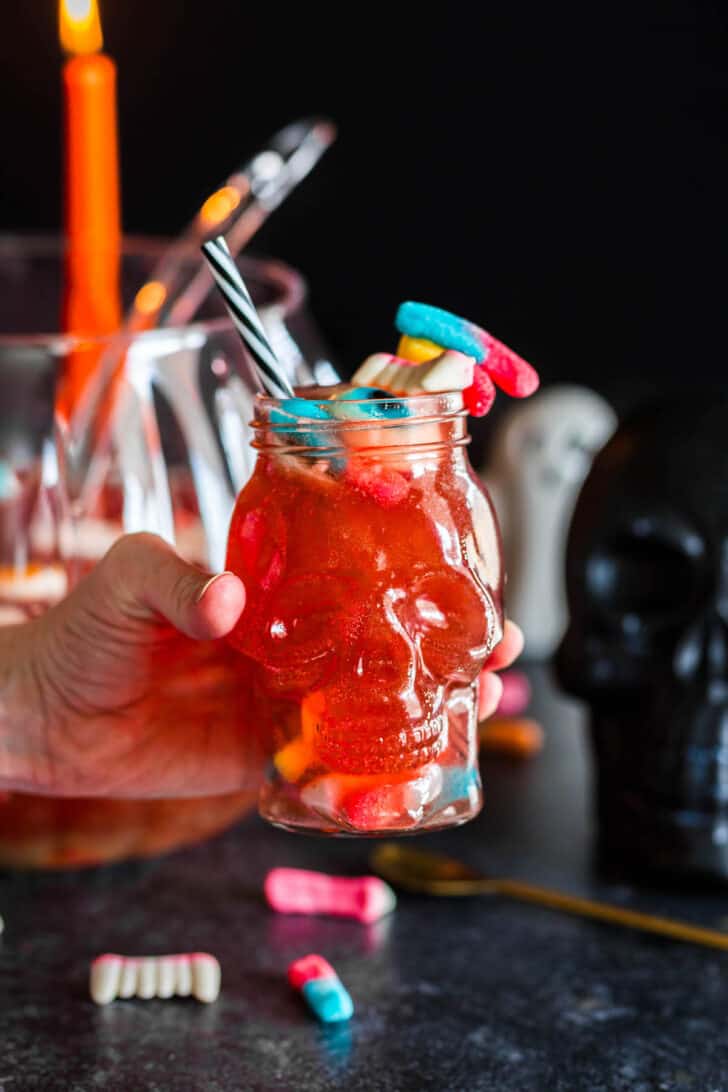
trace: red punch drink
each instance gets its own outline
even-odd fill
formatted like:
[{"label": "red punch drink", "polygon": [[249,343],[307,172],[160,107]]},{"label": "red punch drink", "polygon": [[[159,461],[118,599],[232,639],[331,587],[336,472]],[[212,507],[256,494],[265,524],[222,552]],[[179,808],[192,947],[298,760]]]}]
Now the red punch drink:
[{"label": "red punch drink", "polygon": [[243,578],[247,592],[246,607],[230,641],[252,663],[252,714],[274,760],[260,802],[262,814],[276,825],[334,833],[373,834],[442,828],[471,819],[482,806],[476,758],[477,680],[485,659],[502,634],[502,576],[499,537],[491,504],[471,469],[466,453],[467,425],[461,391],[390,399],[339,390],[339,398],[260,400],[255,423],[258,458],[253,476],[238,498],[229,534],[227,567]]}]

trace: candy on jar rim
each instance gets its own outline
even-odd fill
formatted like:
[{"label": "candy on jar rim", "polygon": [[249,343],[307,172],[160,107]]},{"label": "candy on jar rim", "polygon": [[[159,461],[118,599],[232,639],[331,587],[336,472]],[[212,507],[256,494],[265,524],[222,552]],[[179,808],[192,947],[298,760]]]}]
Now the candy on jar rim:
[{"label": "candy on jar rim", "polygon": [[483,417],[488,413],[495,399],[496,391],[488,372],[481,366],[475,366],[473,378],[473,384],[464,391],[464,403],[469,413],[475,417]]},{"label": "candy on jar rim", "polygon": [[455,390],[465,390],[473,381],[474,359],[454,350],[444,350],[434,358],[420,364],[389,354],[377,353],[367,358],[354,375],[352,383],[375,383],[380,387],[397,395],[435,394]]},{"label": "candy on jar rim", "polygon": [[407,301],[400,305],[395,318],[395,324],[400,333],[415,339],[425,339],[472,356],[477,363],[484,366],[495,383],[509,395],[520,398],[527,397],[539,387],[538,372],[525,360],[483,328],[459,316],[440,308],[412,301]]},{"label": "candy on jar rim", "polygon": [[446,351],[444,347],[427,339],[410,337],[406,335],[401,335],[397,348],[397,355],[416,364],[425,363],[441,355]]},{"label": "candy on jar rim", "polygon": [[370,386],[355,386],[332,397],[334,416],[345,421],[375,418],[392,419],[407,417],[409,412],[402,402],[392,398],[392,391]]}]

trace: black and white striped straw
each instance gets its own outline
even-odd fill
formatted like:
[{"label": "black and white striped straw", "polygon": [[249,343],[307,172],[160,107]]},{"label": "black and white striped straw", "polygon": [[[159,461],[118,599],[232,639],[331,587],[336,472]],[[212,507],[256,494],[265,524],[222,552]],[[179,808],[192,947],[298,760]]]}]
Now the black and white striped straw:
[{"label": "black and white striped straw", "polygon": [[203,243],[201,249],[224,300],[229,314],[253,361],[261,381],[270,395],[281,398],[294,396],[294,390],[281,364],[272,350],[261,321],[240,273],[231,255],[224,237],[222,235]]}]

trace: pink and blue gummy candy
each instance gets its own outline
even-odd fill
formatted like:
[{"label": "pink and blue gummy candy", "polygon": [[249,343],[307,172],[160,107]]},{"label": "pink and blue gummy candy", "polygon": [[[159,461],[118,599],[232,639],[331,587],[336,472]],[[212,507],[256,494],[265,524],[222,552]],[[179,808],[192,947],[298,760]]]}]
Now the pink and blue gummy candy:
[{"label": "pink and blue gummy candy", "polygon": [[293,962],[288,969],[288,979],[292,987],[302,994],[307,1004],[318,1020],[324,1023],[336,1023],[349,1020],[353,1014],[354,1008],[351,996],[341,982],[333,968],[322,956],[311,954]]},{"label": "pink and blue gummy candy", "polygon": [[379,418],[399,418],[408,416],[408,411],[401,401],[392,397],[391,393],[378,388],[368,387],[355,387],[338,394],[335,400],[339,403],[350,403],[343,410],[344,419]]},{"label": "pink and blue gummy candy", "polygon": [[488,351],[478,334],[477,328],[473,327],[468,321],[445,310],[418,302],[406,301],[398,308],[395,319],[395,326],[400,333],[413,338],[426,339],[445,348],[459,351],[475,359],[476,363],[482,363],[487,356]]},{"label": "pink and blue gummy candy", "polygon": [[[395,324],[400,333],[410,337],[429,340],[446,349],[453,349],[471,356],[500,388],[513,397],[526,398],[538,389],[539,377],[534,368],[507,346],[481,327],[445,310],[421,303],[407,301],[400,305],[395,318]],[[477,409],[477,415],[488,411]]]}]

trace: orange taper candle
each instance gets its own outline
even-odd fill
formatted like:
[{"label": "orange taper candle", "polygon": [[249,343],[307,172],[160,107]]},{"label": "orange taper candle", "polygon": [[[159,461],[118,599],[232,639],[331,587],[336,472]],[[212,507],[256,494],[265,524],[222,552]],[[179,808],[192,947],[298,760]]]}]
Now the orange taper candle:
[{"label": "orange taper candle", "polygon": [[[59,0],[59,26],[62,47],[71,55],[63,70],[65,174],[64,191],[66,250],[65,277],[62,322],[66,331],[93,336],[107,334],[118,328],[121,322],[119,275],[121,240],[115,63],[101,51],[102,40],[97,0]],[[76,352],[69,357],[63,397],[67,410],[73,406],[95,365],[97,352]]]}]

